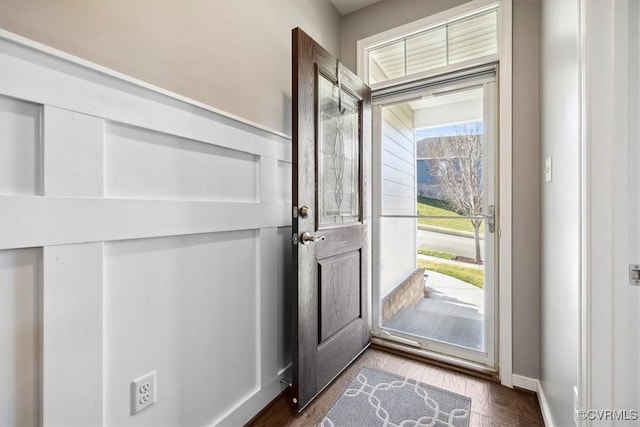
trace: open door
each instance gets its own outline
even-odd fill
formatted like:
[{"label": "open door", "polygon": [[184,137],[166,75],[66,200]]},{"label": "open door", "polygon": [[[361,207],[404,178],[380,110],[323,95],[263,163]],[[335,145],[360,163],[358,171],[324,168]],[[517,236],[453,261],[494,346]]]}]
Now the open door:
[{"label": "open door", "polygon": [[370,219],[370,156],[371,106],[370,89],[300,29],[292,31],[293,61],[293,232],[293,277],[296,281],[293,302],[293,402],[300,411],[369,345]]}]

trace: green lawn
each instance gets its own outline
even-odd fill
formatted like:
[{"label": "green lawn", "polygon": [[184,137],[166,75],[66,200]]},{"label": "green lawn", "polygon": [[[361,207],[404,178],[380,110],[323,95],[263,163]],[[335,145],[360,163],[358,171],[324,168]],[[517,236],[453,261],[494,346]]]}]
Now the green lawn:
[{"label": "green lawn", "polygon": [[423,248],[419,248],[417,252],[418,252],[418,254],[431,256],[439,258],[451,260],[455,260],[457,256],[455,254],[451,254],[451,253],[432,250],[427,249]]},{"label": "green lawn", "polygon": [[[460,215],[448,209],[445,203],[439,200],[422,197],[418,197],[418,211],[419,215],[451,216],[451,219],[447,218],[439,219],[421,218],[417,219],[419,224],[426,225],[459,231],[473,232],[473,227],[470,220],[454,219]],[[480,228],[480,233],[483,234],[483,223]]]},{"label": "green lawn", "polygon": [[456,266],[419,259],[418,262],[418,266],[425,269],[447,275],[469,283],[479,288],[483,289],[483,270],[479,269]]}]

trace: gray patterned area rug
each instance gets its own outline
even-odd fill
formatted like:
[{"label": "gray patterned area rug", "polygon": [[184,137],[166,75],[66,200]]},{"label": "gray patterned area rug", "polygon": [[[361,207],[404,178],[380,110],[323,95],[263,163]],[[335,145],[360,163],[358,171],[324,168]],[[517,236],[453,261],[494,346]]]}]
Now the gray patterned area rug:
[{"label": "gray patterned area rug", "polygon": [[367,367],[364,367],[343,393],[318,425],[320,427],[369,427],[380,426],[419,427],[434,426],[469,427],[471,398],[444,390],[401,376]]}]

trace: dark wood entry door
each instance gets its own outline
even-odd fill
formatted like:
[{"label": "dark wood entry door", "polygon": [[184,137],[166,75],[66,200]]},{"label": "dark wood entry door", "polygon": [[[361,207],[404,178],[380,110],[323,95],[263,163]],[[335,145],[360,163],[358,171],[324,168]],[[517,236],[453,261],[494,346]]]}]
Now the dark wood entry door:
[{"label": "dark wood entry door", "polygon": [[368,346],[370,337],[368,312],[370,273],[370,175],[371,103],[370,89],[300,29],[296,27],[293,32],[293,223],[295,295],[293,299],[294,311],[293,402],[300,411]]}]

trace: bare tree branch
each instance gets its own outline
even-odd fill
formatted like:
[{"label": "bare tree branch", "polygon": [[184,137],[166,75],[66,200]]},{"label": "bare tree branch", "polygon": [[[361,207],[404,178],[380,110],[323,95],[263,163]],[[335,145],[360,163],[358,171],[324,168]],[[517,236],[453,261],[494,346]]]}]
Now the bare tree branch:
[{"label": "bare tree branch", "polygon": [[[451,209],[460,215],[473,216],[481,213],[483,196],[482,173],[482,136],[480,132],[480,121],[473,127],[456,127],[456,135],[436,139],[429,143],[427,156],[433,160],[429,164],[430,173],[440,186],[444,200]],[[471,220],[474,230],[474,236],[476,240],[476,260],[481,261],[479,238],[479,228],[482,222],[481,220]]]}]

